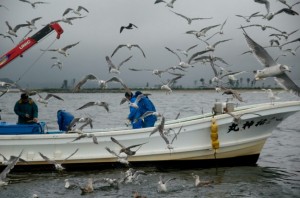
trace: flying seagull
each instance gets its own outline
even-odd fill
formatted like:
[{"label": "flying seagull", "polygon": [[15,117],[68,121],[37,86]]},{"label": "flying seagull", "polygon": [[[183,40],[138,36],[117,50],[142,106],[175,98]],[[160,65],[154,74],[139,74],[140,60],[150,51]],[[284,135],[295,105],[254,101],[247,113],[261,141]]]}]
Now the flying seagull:
[{"label": "flying seagull", "polygon": [[89,75],[84,76],[75,86],[73,90],[73,92],[78,92],[85,83],[89,80],[97,80],[97,77],[96,76],[92,74],[87,74]]},{"label": "flying seagull", "polygon": [[206,18],[199,18],[201,17],[194,18],[190,18],[182,14],[175,12],[171,10],[170,11],[179,16],[187,20],[188,24],[191,24],[193,20],[199,20],[208,19],[212,19],[212,17]]},{"label": "flying seagull", "polygon": [[135,28],[133,27],[138,28],[137,26],[131,23],[130,22],[128,26],[121,26],[120,29],[120,33],[122,33],[123,29],[131,29]]},{"label": "flying seagull", "polygon": [[113,52],[111,56],[112,57],[118,50],[119,49],[123,47],[127,47],[130,51],[132,48],[133,47],[137,47],[142,53],[145,58],[146,58],[145,54],[141,47],[137,44],[133,44],[127,43],[129,44],[122,44],[118,45],[118,46]]},{"label": "flying seagull", "polygon": [[176,0],[171,0],[168,2],[167,2],[163,0],[157,0],[153,3],[155,4],[160,3],[162,2],[167,4],[165,5],[171,8],[175,7],[172,5],[174,4]]},{"label": "flying seagull", "polygon": [[109,111],[109,106],[107,102],[97,101],[93,101],[89,102],[85,104],[77,109],[75,110],[81,110],[88,107],[95,106],[102,106],[108,113]]},{"label": "flying seagull", "polygon": [[68,8],[64,11],[63,16],[64,16],[70,12],[71,11],[75,14],[81,16],[81,15],[80,11],[83,10],[87,12],[88,13],[90,12],[85,8],[82,6],[78,6],[76,10],[72,9],[73,8]]},{"label": "flying seagull", "polygon": [[116,65],[112,63],[111,58],[110,60],[109,56],[107,56],[105,57],[108,64],[109,69],[109,73],[121,74],[120,73],[120,68],[121,66],[132,58],[132,56],[129,57],[123,61],[117,66]]},{"label": "flying seagull", "polygon": [[58,162],[54,160],[50,160],[47,156],[43,155],[40,151],[39,153],[42,158],[49,163],[54,165],[56,170],[61,171],[65,169],[62,165],[63,163],[71,157],[78,152],[79,149],[76,149],[73,153],[66,158],[60,163],[58,163]]},{"label": "flying seagull", "polygon": [[18,30],[22,27],[25,27],[30,25],[28,24],[21,24],[17,25],[13,28],[11,27],[8,21],[5,21],[6,24],[9,29],[7,32],[9,34],[13,36],[17,37],[17,34],[16,34]]},{"label": "flying seagull", "polygon": [[18,156],[19,157],[15,157],[5,168],[0,174],[0,186],[6,185],[9,184],[5,181],[8,174],[14,167],[16,165],[20,158],[23,152],[23,149]]},{"label": "flying seagull", "polygon": [[46,2],[38,1],[34,2],[31,2],[26,0],[19,0],[19,1],[27,3],[31,5],[33,9],[34,8],[36,7],[36,4],[49,4]]},{"label": "flying seagull", "polygon": [[[147,144],[145,143],[144,143],[133,145],[126,147],[120,143],[120,142],[115,139],[116,138],[111,137],[111,139],[114,143],[118,144],[121,148],[119,152],[119,154],[123,152],[129,156],[131,156],[135,155],[137,150],[144,144]],[[136,147],[140,147],[135,151],[132,151],[131,149]]]},{"label": "flying seagull", "polygon": [[45,98],[43,97],[38,93],[36,94],[40,97],[36,100],[39,102],[45,104],[46,107],[48,103],[49,98],[50,99],[51,98],[55,98],[59,100],[64,101],[62,98],[57,95],[49,93],[47,94]]},{"label": "flying seagull", "polygon": [[257,59],[265,68],[261,70],[258,70],[254,73],[256,73],[255,78],[257,80],[269,77],[274,77],[275,81],[283,88],[290,91],[299,96],[300,96],[300,89],[289,77],[285,72],[286,71],[290,71],[288,66],[275,62],[265,49],[254,41],[244,32],[244,35],[248,44],[248,45],[253,52],[254,55]]},{"label": "flying seagull", "polygon": [[67,50],[77,45],[78,44],[80,43],[78,41],[77,43],[71,44],[66,46],[62,48],[53,49],[43,50],[41,48],[41,51],[56,51],[61,54],[65,56],[66,57],[70,55],[67,53]]}]

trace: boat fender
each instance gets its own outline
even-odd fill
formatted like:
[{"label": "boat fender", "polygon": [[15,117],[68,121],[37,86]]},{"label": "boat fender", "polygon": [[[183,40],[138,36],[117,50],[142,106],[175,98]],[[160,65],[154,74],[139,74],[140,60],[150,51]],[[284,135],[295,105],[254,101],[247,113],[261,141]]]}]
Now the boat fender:
[{"label": "boat fender", "polygon": [[211,142],[212,148],[216,150],[217,149],[219,149],[218,131],[218,126],[215,118],[212,118],[211,123]]}]

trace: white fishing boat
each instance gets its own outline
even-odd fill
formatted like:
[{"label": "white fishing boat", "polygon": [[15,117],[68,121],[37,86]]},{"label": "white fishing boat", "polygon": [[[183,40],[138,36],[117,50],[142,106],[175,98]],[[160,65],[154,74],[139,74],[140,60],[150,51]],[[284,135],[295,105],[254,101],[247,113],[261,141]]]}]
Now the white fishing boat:
[{"label": "white fishing boat", "polygon": [[[78,165],[106,164],[119,163],[117,157],[108,152],[105,147],[107,147],[119,154],[120,146],[111,141],[111,136],[119,141],[122,145],[127,146],[145,143],[139,148],[133,148],[132,150],[138,150],[135,155],[128,157],[129,164],[140,163],[166,162],[172,164],[183,162],[186,164],[198,164],[203,165],[207,162],[224,162],[231,161],[236,165],[251,164],[255,164],[266,141],[271,135],[276,126],[288,117],[300,110],[300,101],[289,101],[287,102],[282,102],[258,104],[238,107],[230,110],[233,115],[243,115],[238,123],[233,122],[233,117],[229,114],[220,112],[223,108],[214,116],[210,113],[173,120],[166,121],[165,126],[165,131],[172,128],[166,136],[170,141],[174,139],[172,145],[173,149],[167,148],[167,144],[161,136],[159,132],[154,133],[150,135],[154,128],[130,129],[126,128],[104,129],[98,129],[88,130],[88,133],[92,134],[97,138],[98,144],[93,143],[92,138],[84,138],[74,141],[79,135],[78,133],[67,133],[60,131],[47,131],[47,129],[29,134],[13,134],[15,129],[10,129],[9,134],[4,134],[0,135],[0,153],[7,158],[11,156],[17,156],[23,151],[21,158],[27,161],[27,163],[19,162],[16,167],[25,167],[49,164],[40,156],[39,152],[51,159],[57,161],[63,160],[77,149],[79,150],[74,155],[64,162],[65,166]],[[5,125],[10,125],[6,123],[2,123],[1,131],[5,131]],[[215,124],[212,128],[212,121],[214,117]],[[174,138],[175,134],[179,132],[180,129],[180,133]],[[214,137],[211,133],[217,133]],[[216,102],[215,107],[219,107]]]}]

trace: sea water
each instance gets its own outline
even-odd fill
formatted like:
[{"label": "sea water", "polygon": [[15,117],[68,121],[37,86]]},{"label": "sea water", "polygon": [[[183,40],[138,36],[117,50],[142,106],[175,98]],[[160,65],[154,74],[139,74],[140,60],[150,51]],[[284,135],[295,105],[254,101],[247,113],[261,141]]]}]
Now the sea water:
[{"label": "sea water", "polygon": [[[142,195],[149,197],[251,197],[300,197],[300,111],[285,120],[273,131],[272,135],[267,141],[255,166],[249,166],[198,168],[174,168],[151,166],[133,168],[144,171],[147,175],[141,175],[137,182],[119,185],[118,188],[110,187],[103,182],[95,183],[93,193],[85,195],[85,197],[133,197],[133,191],[137,191]],[[41,197],[82,197],[80,188],[70,190],[63,187],[65,178],[84,187],[89,177],[99,181],[103,178],[121,178],[129,167],[115,166],[90,170],[88,168],[81,171],[65,171],[61,174],[54,170],[50,171],[11,172],[8,176],[9,185],[0,188],[0,198],[20,197],[29,198],[35,194]],[[94,128],[102,128],[123,127],[129,110],[127,104],[119,105],[124,93],[57,93],[65,101],[50,99],[47,106],[38,103],[39,109],[39,119],[46,122],[49,130],[57,128],[56,112],[61,109],[71,112],[76,117],[90,116],[93,120]],[[158,112],[163,113],[167,120],[174,119],[178,113],[183,117],[210,112],[216,100],[226,101],[228,97],[214,91],[175,91],[167,96],[165,92],[148,90],[149,97],[155,105]],[[17,118],[13,111],[13,107],[20,94],[9,93],[0,98],[0,105],[2,121],[16,122]],[[270,102],[265,92],[259,90],[241,91],[241,95],[246,102],[241,103],[234,99],[233,102],[244,105]],[[101,106],[90,107],[82,110],[75,110],[89,101],[99,101],[109,102],[109,113]],[[156,191],[160,175],[166,179],[177,178],[168,183],[168,192],[163,193]],[[212,185],[195,188],[192,174],[198,174],[202,180],[214,180]],[[280,93],[278,101],[299,100],[297,96],[287,93]],[[31,96],[36,100],[38,96]]]}]

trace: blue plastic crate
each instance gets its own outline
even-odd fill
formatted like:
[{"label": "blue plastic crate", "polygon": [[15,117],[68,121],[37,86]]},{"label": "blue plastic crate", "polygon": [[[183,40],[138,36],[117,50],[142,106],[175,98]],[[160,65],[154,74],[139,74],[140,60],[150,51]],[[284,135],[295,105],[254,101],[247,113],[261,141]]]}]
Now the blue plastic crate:
[{"label": "blue plastic crate", "polygon": [[0,122],[0,135],[13,135],[32,134],[44,134],[46,124],[45,122],[41,122],[32,124],[18,124],[14,123]]}]

